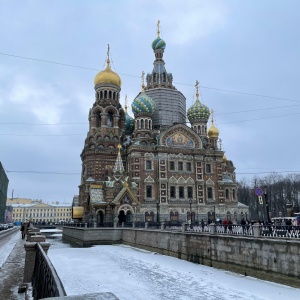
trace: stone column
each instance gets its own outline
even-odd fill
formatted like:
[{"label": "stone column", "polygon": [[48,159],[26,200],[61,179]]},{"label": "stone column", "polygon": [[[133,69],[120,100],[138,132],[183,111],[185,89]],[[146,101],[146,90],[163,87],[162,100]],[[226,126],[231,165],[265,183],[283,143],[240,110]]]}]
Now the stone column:
[{"label": "stone column", "polygon": [[260,225],[258,223],[254,223],[256,224],[253,224],[252,229],[253,227],[253,236],[256,237],[260,237]]},{"label": "stone column", "polygon": [[[24,244],[25,252],[25,258],[24,275],[23,282],[26,283],[31,282],[32,280],[35,265],[36,253],[36,249],[37,243],[33,242],[27,242]],[[42,242],[40,244],[47,255],[48,250],[50,246],[50,243]]]},{"label": "stone column", "polygon": [[165,226],[165,222],[163,222],[165,221],[161,222],[161,230],[164,230]]},{"label": "stone column", "polygon": [[215,234],[216,232],[216,225],[214,223],[210,223],[212,224],[209,224],[210,232],[210,234]]}]

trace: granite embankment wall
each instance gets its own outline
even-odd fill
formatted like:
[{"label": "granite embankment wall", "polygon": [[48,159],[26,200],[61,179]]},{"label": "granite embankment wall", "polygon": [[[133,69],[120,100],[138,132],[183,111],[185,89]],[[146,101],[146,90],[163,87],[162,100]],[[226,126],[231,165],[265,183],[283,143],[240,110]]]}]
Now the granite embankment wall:
[{"label": "granite embankment wall", "polygon": [[201,264],[234,271],[242,274],[286,284],[300,288],[300,240],[294,239],[265,238],[261,237],[256,238],[252,236],[236,236],[204,233],[174,232],[159,230],[152,230],[120,228],[113,229],[87,228],[76,228],[64,227],[63,234],[63,238],[76,243],[82,246],[87,246],[95,244],[104,244],[121,243],[175,257],[189,261]]}]

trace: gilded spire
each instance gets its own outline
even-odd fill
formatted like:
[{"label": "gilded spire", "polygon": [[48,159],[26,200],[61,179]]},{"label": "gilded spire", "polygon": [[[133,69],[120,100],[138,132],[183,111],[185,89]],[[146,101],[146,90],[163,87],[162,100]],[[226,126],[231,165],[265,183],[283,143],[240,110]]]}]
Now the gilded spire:
[{"label": "gilded spire", "polygon": [[199,89],[198,91],[199,83],[197,79],[196,81],[196,85],[195,83],[196,91],[196,100],[199,100]]},{"label": "gilded spire", "polygon": [[143,70],[142,73],[142,77],[141,75],[142,81],[142,92],[146,91],[145,90],[144,80],[144,76],[145,74]]},{"label": "gilded spire", "polygon": [[113,170],[115,175],[116,175],[120,174],[124,172],[124,168],[121,156],[120,149],[122,148],[121,144],[118,144],[117,149],[118,147],[118,155],[116,160],[115,165]]},{"label": "gilded spire", "polygon": [[158,20],[157,23],[157,38],[161,37],[160,36],[160,20]]},{"label": "gilded spire", "polygon": [[125,96],[125,113],[127,113],[127,93]]},{"label": "gilded spire", "polygon": [[213,126],[214,124],[214,112],[215,111],[211,110],[211,115],[212,119],[211,120]]},{"label": "gilded spire", "polygon": [[107,52],[107,58],[106,63],[107,61],[107,67],[110,67],[110,47],[108,43],[107,47],[108,45]]}]

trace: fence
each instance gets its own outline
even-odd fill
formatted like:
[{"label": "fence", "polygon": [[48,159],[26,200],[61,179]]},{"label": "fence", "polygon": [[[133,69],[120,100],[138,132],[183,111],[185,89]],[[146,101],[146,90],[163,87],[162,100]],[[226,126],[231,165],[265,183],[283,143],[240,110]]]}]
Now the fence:
[{"label": "fence", "polygon": [[36,245],[36,254],[34,270],[32,280],[33,292],[33,296],[34,300],[41,299],[41,298],[58,297],[66,296],[66,293],[62,284],[51,262],[47,256],[45,252],[38,242]]}]

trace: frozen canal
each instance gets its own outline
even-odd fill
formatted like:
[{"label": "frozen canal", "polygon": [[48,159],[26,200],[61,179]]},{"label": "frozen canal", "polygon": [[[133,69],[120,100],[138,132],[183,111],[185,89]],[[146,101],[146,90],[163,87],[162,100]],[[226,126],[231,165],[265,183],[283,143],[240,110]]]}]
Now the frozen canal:
[{"label": "frozen canal", "polygon": [[121,300],[134,300],[145,299],[149,300],[172,299],[186,300],[215,299],[233,299],[246,300],[265,299],[269,300],[298,299],[300,293],[300,289],[297,289],[228,272],[192,263],[166,256],[122,245],[102,246],[96,246],[89,248],[72,248],[58,241],[51,241],[52,245],[49,250],[48,254],[62,281],[68,295],[76,295],[101,292],[112,292]]}]

